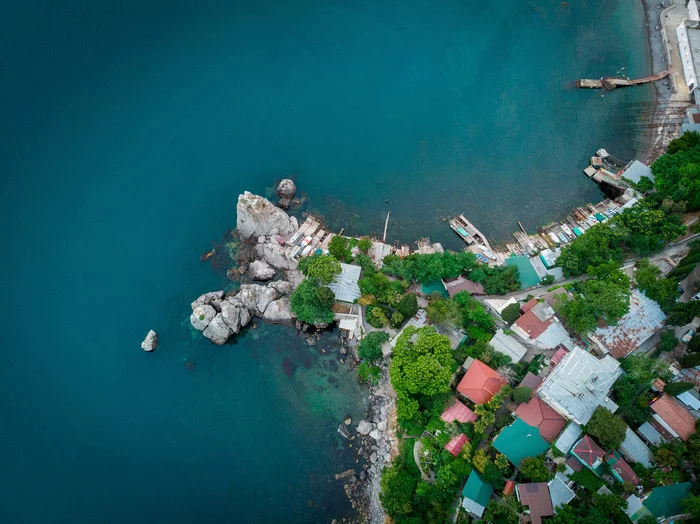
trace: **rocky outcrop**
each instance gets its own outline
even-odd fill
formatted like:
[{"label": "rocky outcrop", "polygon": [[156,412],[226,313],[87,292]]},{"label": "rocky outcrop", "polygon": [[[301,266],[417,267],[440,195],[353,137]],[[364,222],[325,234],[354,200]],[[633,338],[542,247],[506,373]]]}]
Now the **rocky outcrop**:
[{"label": "rocky outcrop", "polygon": [[301,271],[295,268],[285,271],[285,278],[291,285],[294,289],[303,281],[305,277]]},{"label": "rocky outcrop", "polygon": [[147,352],[151,352],[155,350],[157,345],[158,340],[158,336],[155,331],[151,330],[150,329],[144,340],[141,344],[142,349]]},{"label": "rocky outcrop", "polygon": [[248,309],[241,309],[240,312],[240,328],[247,326],[250,321],[252,317]]},{"label": "rocky outcrop", "polygon": [[223,313],[218,313],[211,321],[203,332],[203,335],[217,345],[221,345],[226,342],[231,334],[231,330],[224,320],[222,314]]},{"label": "rocky outcrop", "polygon": [[296,260],[287,258],[284,247],[275,239],[280,238],[276,236],[264,243],[258,243],[255,247],[255,253],[258,258],[275,268],[284,270],[287,269],[295,269],[298,264]]},{"label": "rocky outcrop", "polygon": [[190,321],[193,327],[199,330],[205,330],[216,314],[216,310],[210,305],[206,304],[195,306],[190,317]]},{"label": "rocky outcrop", "polygon": [[373,427],[373,425],[369,422],[365,420],[361,420],[358,425],[356,429],[359,434],[363,435],[367,435],[372,431]]},{"label": "rocky outcrop", "polygon": [[276,190],[277,194],[280,198],[285,198],[292,199],[296,194],[297,189],[295,183],[290,179],[282,179],[278,185]]},{"label": "rocky outcrop", "polygon": [[269,322],[274,323],[293,324],[294,317],[290,307],[289,299],[285,296],[270,303],[263,315],[263,319]]},{"label": "rocky outcrop", "polygon": [[276,272],[268,263],[263,260],[255,260],[249,265],[248,269],[248,273],[250,277],[254,280],[259,281],[266,281],[271,279],[275,276]]},{"label": "rocky outcrop", "polygon": [[238,333],[241,327],[240,323],[241,309],[233,304],[227,300],[222,302],[221,314],[222,318],[233,334]]},{"label": "rocky outcrop", "polygon": [[296,229],[296,220],[292,220],[284,211],[275,206],[265,198],[246,191],[245,193],[239,196],[237,204],[237,230],[241,239],[246,240],[264,235],[280,235],[287,236],[292,234]]},{"label": "rocky outcrop", "polygon": [[223,291],[216,291],[214,292],[209,292],[202,295],[191,304],[192,310],[199,306],[205,304],[211,305],[216,304],[220,304],[221,299],[225,296]]},{"label": "rocky outcrop", "polygon": [[293,292],[293,287],[291,283],[283,280],[278,280],[280,281],[270,282],[267,286],[274,289],[281,295],[289,295]]}]

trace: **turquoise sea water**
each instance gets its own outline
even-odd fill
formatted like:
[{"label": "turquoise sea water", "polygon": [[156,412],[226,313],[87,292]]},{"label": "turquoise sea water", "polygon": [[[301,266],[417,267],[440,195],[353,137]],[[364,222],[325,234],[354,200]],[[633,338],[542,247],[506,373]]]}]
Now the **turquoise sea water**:
[{"label": "turquoise sea water", "polygon": [[[5,234],[1,276],[3,289],[0,445],[4,459],[0,484],[0,522],[325,521],[350,513],[341,485],[331,477],[355,462],[334,430],[347,414],[358,417],[366,400],[350,374],[335,366],[333,337],[310,349],[291,329],[261,326],[222,348],[193,337],[186,321],[190,302],[204,291],[225,286],[224,274],[198,262],[199,256],[235,224],[235,197],[245,189],[260,193],[277,178],[294,173],[300,188],[335,227],[358,232],[381,231],[386,210],[393,211],[389,237],[412,241],[419,235],[459,246],[442,218],[461,211],[486,233],[501,239],[516,228],[516,219],[531,228],[599,195],[580,172],[591,152],[601,146],[628,159],[642,143],[635,125],[652,93],[649,87],[606,94],[573,90],[573,79],[614,73],[623,66],[633,76],[649,73],[639,2],[602,0],[563,3],[546,1],[341,2],[258,0],[254,2],[41,2],[3,2],[0,30],[1,211]],[[138,346],[149,328],[160,332],[160,350],[148,356]],[[194,374],[182,365],[185,358],[198,363]]]}]

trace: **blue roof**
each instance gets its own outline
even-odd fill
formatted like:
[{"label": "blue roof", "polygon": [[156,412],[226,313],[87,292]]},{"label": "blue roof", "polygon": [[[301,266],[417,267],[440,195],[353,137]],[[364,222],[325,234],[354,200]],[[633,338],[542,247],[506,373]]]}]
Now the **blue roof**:
[{"label": "blue roof", "polygon": [[681,502],[688,496],[691,485],[691,481],[667,486],[662,486],[653,488],[651,494],[643,501],[643,505],[657,518],[667,518],[684,513]]},{"label": "blue roof", "polygon": [[549,444],[540,434],[538,429],[525,423],[525,422],[518,418],[509,426],[503,429],[493,442],[493,447],[508,458],[512,464],[518,467],[524,458],[533,457],[543,454],[548,450]]}]

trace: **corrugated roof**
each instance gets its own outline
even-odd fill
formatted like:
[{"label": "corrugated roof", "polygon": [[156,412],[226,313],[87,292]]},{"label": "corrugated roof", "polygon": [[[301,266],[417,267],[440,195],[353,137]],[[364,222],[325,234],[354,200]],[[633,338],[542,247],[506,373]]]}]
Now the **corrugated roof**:
[{"label": "corrugated roof", "polygon": [[653,445],[659,445],[664,442],[664,440],[661,435],[649,422],[646,422],[640,426],[637,431],[641,435],[649,442]]},{"label": "corrugated roof", "polygon": [[510,357],[513,363],[517,363],[525,356],[527,349],[514,338],[504,333],[500,328],[489,343],[497,352],[504,354]]},{"label": "corrugated roof", "polygon": [[639,484],[639,479],[630,466],[620,455],[616,450],[609,450],[605,456],[605,460],[608,464],[618,479],[623,482],[631,482],[636,485]]},{"label": "corrugated roof", "polygon": [[665,393],[651,405],[651,409],[661,417],[682,440],[687,440],[695,431],[695,419],[675,398],[667,393]]},{"label": "corrugated roof", "polygon": [[487,402],[500,390],[502,386],[509,382],[503,376],[479,360],[474,360],[457,387],[457,390],[475,403],[479,404]]},{"label": "corrugated roof", "polygon": [[551,501],[555,514],[557,511],[557,507],[566,505],[575,497],[575,493],[568,487],[568,481],[561,473],[557,473],[554,479],[548,483]]},{"label": "corrugated roof", "polygon": [[454,297],[458,292],[465,291],[473,295],[484,295],[485,293],[483,285],[464,278],[463,276],[450,280],[444,280],[443,282],[447,292],[450,297]]},{"label": "corrugated roof", "polygon": [[541,483],[536,483],[518,484],[516,488],[518,493],[521,504],[528,507],[530,511],[531,520],[533,524],[539,524],[543,521],[540,518],[554,515],[548,484],[543,482]]},{"label": "corrugated roof", "polygon": [[584,437],[575,445],[571,451],[572,453],[591,469],[597,467],[596,461],[604,459],[604,452],[597,443],[592,440],[588,435],[584,435]]},{"label": "corrugated roof", "polygon": [[622,174],[622,178],[623,177],[635,183],[639,182],[642,176],[646,176],[652,181],[654,181],[654,176],[649,166],[648,166],[637,160],[634,160],[627,168]]},{"label": "corrugated roof", "polygon": [[555,442],[555,446],[564,454],[568,453],[579,438],[582,432],[582,428],[574,422],[570,422]]},{"label": "corrugated roof", "polygon": [[528,371],[522,381],[519,385],[521,387],[529,387],[532,391],[534,395],[535,390],[542,384],[542,379],[538,376]]},{"label": "corrugated roof", "polygon": [[695,396],[695,392],[691,390],[692,391],[687,391],[682,393],[677,396],[677,399],[681,401],[681,402],[689,407],[694,410],[700,410],[700,400]]},{"label": "corrugated roof", "polygon": [[576,346],[547,376],[537,392],[542,399],[560,413],[580,424],[586,424],[597,407],[602,405],[612,413],[618,409],[614,402],[607,397],[609,390],[621,373],[618,362],[609,356],[599,360],[595,356]]},{"label": "corrugated roof", "polygon": [[515,415],[520,418],[530,426],[537,427],[542,437],[551,443],[556,437],[563,430],[567,423],[565,419],[538,397],[534,396],[527,404],[522,404],[515,410]]},{"label": "corrugated roof", "polygon": [[455,398],[454,401],[441,415],[441,419],[447,423],[453,422],[456,420],[461,423],[474,423],[479,417],[471,409]]},{"label": "corrugated roof", "polygon": [[682,506],[682,500],[688,496],[691,486],[691,481],[667,486],[662,486],[653,488],[651,493],[643,502],[644,506],[657,518],[667,518],[685,513]]},{"label": "corrugated roof", "polygon": [[620,446],[619,450],[631,460],[639,463],[648,468],[652,467],[652,462],[653,456],[651,451],[637,434],[633,430],[628,427],[626,430],[625,439]]},{"label": "corrugated roof", "polygon": [[467,437],[463,434],[459,434],[451,439],[444,447],[446,450],[454,456],[457,457],[461,451],[464,445],[468,441]]},{"label": "corrugated roof", "polygon": [[549,447],[548,442],[542,438],[537,428],[528,425],[520,419],[516,419],[510,426],[505,427],[493,441],[493,447],[508,458],[511,463],[518,468],[523,458],[533,457],[545,453]]},{"label": "corrugated roof", "polygon": [[528,310],[514,322],[514,325],[522,329],[531,338],[535,339],[545,332],[552,322],[548,320],[543,321],[534,314],[532,310]]},{"label": "corrugated roof", "polygon": [[358,285],[361,271],[361,267],[359,266],[341,263],[341,272],[332,283],[328,286],[334,294],[336,299],[345,302],[353,302],[361,296],[361,292]]},{"label": "corrugated roof", "polygon": [[483,514],[483,508],[485,508],[489,501],[494,490],[494,489],[491,485],[484,482],[480,477],[476,471],[472,470],[464,487],[462,493],[463,497],[472,501],[482,507],[481,513],[474,513],[480,516]]},{"label": "corrugated roof", "polygon": [[560,363],[561,361],[569,352],[566,348],[562,347],[560,347],[555,353],[550,360],[551,363],[556,365]]},{"label": "corrugated roof", "polygon": [[595,335],[615,358],[622,358],[635,350],[662,327],[666,317],[657,303],[650,299],[641,291],[634,289],[630,296],[630,311],[620,319],[616,325],[596,329]]}]

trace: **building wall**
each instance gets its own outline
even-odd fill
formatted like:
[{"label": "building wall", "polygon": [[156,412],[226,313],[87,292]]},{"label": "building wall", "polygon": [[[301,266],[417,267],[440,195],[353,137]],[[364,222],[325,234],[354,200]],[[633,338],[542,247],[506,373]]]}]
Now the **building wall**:
[{"label": "building wall", "polygon": [[687,29],[685,23],[683,23],[676,28],[679,50],[682,62],[685,79],[691,94],[697,86],[697,76],[694,65],[692,53],[688,37]]}]

